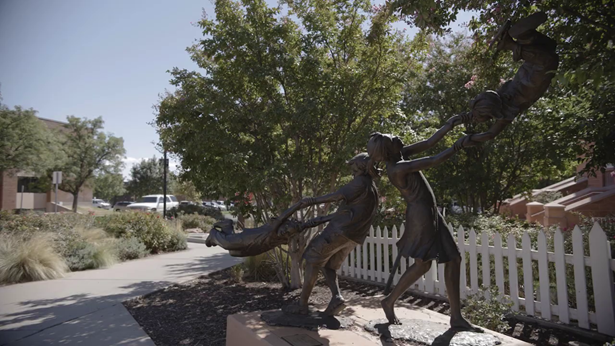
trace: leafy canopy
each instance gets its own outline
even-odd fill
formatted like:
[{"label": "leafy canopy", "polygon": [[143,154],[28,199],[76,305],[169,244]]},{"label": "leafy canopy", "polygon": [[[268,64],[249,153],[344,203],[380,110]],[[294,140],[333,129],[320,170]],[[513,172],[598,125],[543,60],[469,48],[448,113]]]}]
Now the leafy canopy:
[{"label": "leafy canopy", "polygon": [[24,109],[18,106],[11,109],[0,103],[0,172],[4,171],[17,170],[39,173],[46,171],[53,163],[55,150],[57,146],[54,138],[43,122],[36,117],[36,111],[32,109]]},{"label": "leafy canopy", "polygon": [[79,192],[83,186],[90,186],[96,173],[102,173],[112,171],[121,165],[125,151],[122,138],[106,134],[102,131],[104,122],[101,117],[89,119],[67,116],[68,122],[62,131],[61,150],[65,156],[62,166],[56,169],[63,171],[63,179],[60,189],[72,193],[74,198],[73,203],[73,211],[77,210]]},{"label": "leafy canopy", "polygon": [[319,195],[335,190],[342,176],[350,174],[344,162],[364,149],[369,133],[375,129],[388,130],[404,118],[397,109],[402,83],[412,63],[405,57],[412,48],[397,32],[383,31],[380,35],[368,37],[368,20],[373,16],[369,1],[364,0],[331,2],[322,0],[288,1],[282,6],[270,9],[263,0],[217,0],[215,4],[216,19],[203,18],[199,23],[203,31],[203,39],[187,50],[202,72],[175,69],[171,72],[177,91],[166,95],[159,103],[156,124],[164,147],[181,160],[182,175],[207,195],[218,195],[236,198],[253,193],[258,210],[249,210],[251,205],[240,203],[244,212],[251,211],[259,216],[285,209],[290,202],[299,200],[304,194]]}]

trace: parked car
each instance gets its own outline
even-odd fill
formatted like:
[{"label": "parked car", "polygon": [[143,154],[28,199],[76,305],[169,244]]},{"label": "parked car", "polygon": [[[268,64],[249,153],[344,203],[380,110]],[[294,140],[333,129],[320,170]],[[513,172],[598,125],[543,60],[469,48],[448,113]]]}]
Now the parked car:
[{"label": "parked car", "polygon": [[218,207],[218,209],[222,211],[226,211],[227,209],[226,204],[225,206],[224,201],[214,201],[214,203],[216,203]]},{"label": "parked car", "polygon": [[98,208],[109,209],[110,209],[110,204],[101,199],[96,199],[96,198],[92,200],[92,205]]},{"label": "parked car", "polygon": [[220,210],[219,206],[216,202],[210,201],[205,201],[207,202],[203,202],[203,206],[207,208],[211,208]]},{"label": "parked car", "polygon": [[179,202],[179,205],[196,205],[196,203],[191,201],[183,201]]},{"label": "parked car", "polygon": [[128,205],[129,205],[135,202],[127,201],[118,201],[120,202],[116,202],[113,206],[113,210],[118,211],[126,210]]},{"label": "parked car", "polygon": [[[126,207],[127,210],[139,211],[143,211],[158,212],[162,213],[164,206],[164,196],[160,194],[156,195],[147,195],[142,197],[136,202],[131,204]],[[179,203],[176,197],[172,195],[167,195],[166,208],[170,210],[178,207]]]}]

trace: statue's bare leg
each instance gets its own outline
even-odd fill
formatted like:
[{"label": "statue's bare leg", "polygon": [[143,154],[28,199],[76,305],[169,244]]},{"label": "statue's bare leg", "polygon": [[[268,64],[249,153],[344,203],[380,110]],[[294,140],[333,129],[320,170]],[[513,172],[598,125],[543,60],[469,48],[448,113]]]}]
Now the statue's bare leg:
[{"label": "statue's bare leg", "polygon": [[325,315],[329,315],[333,316],[338,314],[346,307],[345,300],[342,296],[339,288],[339,284],[337,274],[335,270],[324,267],[323,271],[327,284],[331,291],[332,295],[331,301],[328,306],[324,312]]},{"label": "statue's bare leg", "polygon": [[450,322],[451,328],[460,331],[483,332],[482,329],[472,326],[468,321],[464,319],[461,313],[460,290],[460,267],[461,259],[459,255],[457,255],[450,261],[445,263],[445,282],[451,310],[451,317]]},{"label": "statue's bare leg", "polygon": [[293,304],[286,306],[282,309],[284,313],[297,314],[309,314],[308,304],[309,298],[316,283],[320,267],[307,263],[306,265],[303,286],[299,302],[298,304]]},{"label": "statue's bare leg", "polygon": [[381,304],[387,319],[392,324],[401,324],[401,323],[394,313],[394,305],[398,298],[415,282],[430,269],[433,261],[425,261],[418,259],[416,259],[414,264],[408,268],[390,294],[381,301]]}]

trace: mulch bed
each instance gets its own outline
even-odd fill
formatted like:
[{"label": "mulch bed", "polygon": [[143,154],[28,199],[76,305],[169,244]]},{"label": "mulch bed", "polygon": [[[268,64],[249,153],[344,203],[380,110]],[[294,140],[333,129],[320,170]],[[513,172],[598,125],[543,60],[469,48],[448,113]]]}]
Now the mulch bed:
[{"label": "mulch bed", "polygon": [[[301,290],[283,291],[279,283],[267,282],[249,282],[237,283],[232,280],[230,269],[226,269],[183,284],[177,284],[156,292],[123,303],[135,319],[158,346],[193,345],[204,345],[220,346],[225,345],[226,333],[226,319],[228,315],[245,312],[278,309],[298,299]],[[585,345],[577,342],[583,342],[588,345],[600,345],[590,340],[583,340],[558,330],[547,329],[533,324],[510,321],[511,328],[505,334],[536,345]],[[347,300],[357,297],[369,297],[382,293],[382,289],[375,285],[353,282],[341,279],[340,286]],[[438,300],[425,298],[407,293],[400,299],[399,304],[411,304],[433,310],[448,315],[448,304]],[[310,302],[319,306],[324,306],[330,301],[330,291],[320,281],[311,296]],[[395,342],[395,345],[415,345],[409,343]]]}]

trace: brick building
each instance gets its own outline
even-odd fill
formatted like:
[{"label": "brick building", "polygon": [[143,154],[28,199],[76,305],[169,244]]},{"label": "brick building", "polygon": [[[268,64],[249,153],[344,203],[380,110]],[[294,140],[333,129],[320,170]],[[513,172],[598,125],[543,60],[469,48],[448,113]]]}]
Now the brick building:
[{"label": "brick building", "polygon": [[[17,171],[7,172],[0,172],[0,210],[28,209],[49,212],[54,210],[55,194],[54,189],[48,190],[44,190],[36,186],[38,178],[36,175],[28,172]],[[64,210],[71,209],[73,200],[72,194],[59,190],[57,198],[59,210]],[[91,188],[82,188],[79,195],[79,204],[87,205],[91,205],[93,196],[93,192]],[[39,118],[50,130],[63,131],[64,127],[66,123],[54,120]]]}]

